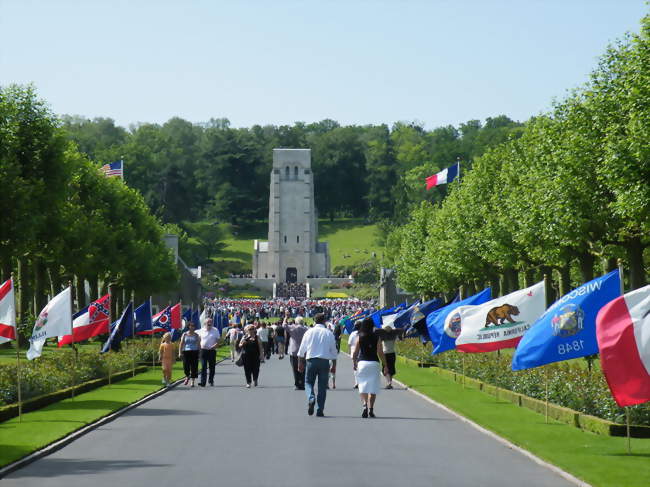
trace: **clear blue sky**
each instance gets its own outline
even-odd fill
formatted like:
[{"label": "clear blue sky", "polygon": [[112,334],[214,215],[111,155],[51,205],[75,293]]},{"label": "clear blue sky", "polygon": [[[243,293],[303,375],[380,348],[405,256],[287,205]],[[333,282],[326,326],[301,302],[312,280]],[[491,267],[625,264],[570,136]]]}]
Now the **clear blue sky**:
[{"label": "clear blue sky", "polygon": [[56,113],[111,117],[124,127],[135,122],[163,122],[175,115],[196,122],[226,116],[235,127],[258,124],[287,124],[332,118],[344,124],[388,123],[418,120],[428,128],[504,114],[520,121],[549,108],[552,100],[584,82],[608,43],[629,31],[638,31],[640,18],[650,10],[643,0],[449,0],[335,1],[101,0],[0,0],[0,84],[33,82]]}]

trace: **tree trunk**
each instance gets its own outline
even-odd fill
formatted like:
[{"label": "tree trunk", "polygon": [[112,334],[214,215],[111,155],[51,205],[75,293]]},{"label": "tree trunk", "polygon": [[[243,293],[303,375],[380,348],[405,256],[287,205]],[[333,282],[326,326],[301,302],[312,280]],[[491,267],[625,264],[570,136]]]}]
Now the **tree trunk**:
[{"label": "tree trunk", "polygon": [[108,287],[108,291],[111,296],[110,302],[111,320],[111,321],[115,321],[118,317],[117,312],[117,305],[116,301],[117,295],[117,290],[115,286],[109,283]]},{"label": "tree trunk", "polygon": [[47,303],[47,296],[46,292],[47,280],[47,269],[42,259],[37,257],[33,260],[34,270],[34,297],[33,301],[34,311],[34,315],[37,316]]},{"label": "tree trunk", "polygon": [[96,301],[98,298],[98,277],[96,276],[89,276],[88,278],[90,290],[90,293],[89,298],[91,302]]},{"label": "tree trunk", "polygon": [[499,291],[499,276],[497,275],[493,275],[489,276],[489,286],[491,289],[491,294],[492,298],[496,298]]},{"label": "tree trunk", "polygon": [[548,266],[542,266],[540,270],[541,270],[542,274],[547,276],[546,296],[547,308],[550,303],[554,303],[557,298],[557,294],[555,290],[554,282],[552,276],[552,268]]},{"label": "tree trunk", "polygon": [[625,246],[629,264],[629,271],[630,289],[633,290],[642,287],[646,284],[646,275],[644,267],[643,256],[644,247],[639,237],[634,237],[626,242]]},{"label": "tree trunk", "polygon": [[48,268],[48,274],[50,282],[50,288],[52,297],[56,296],[61,290],[62,280],[59,271],[58,266],[54,265],[50,265]]},{"label": "tree trunk", "polygon": [[476,294],[476,286],[475,281],[471,280],[470,280],[467,285],[466,290],[468,297],[473,295]]},{"label": "tree trunk", "polygon": [[86,306],[85,283],[85,279],[82,277],[77,275],[75,278],[75,286],[77,301],[78,310],[82,309]]},{"label": "tree trunk", "polygon": [[505,270],[504,275],[504,289],[506,291],[501,294],[505,295],[515,291],[519,288],[518,277],[518,270],[510,268]]},{"label": "tree trunk", "polygon": [[22,323],[26,321],[30,308],[30,303],[32,302],[33,298],[31,290],[31,270],[28,261],[26,257],[21,257],[17,259],[18,269],[17,306],[17,322]]},{"label": "tree trunk", "polygon": [[583,253],[578,256],[579,265],[583,284],[594,279],[594,269],[595,257],[591,254],[587,253]]},{"label": "tree trunk", "polygon": [[524,287],[528,287],[532,286],[535,282],[534,270],[529,268],[527,268],[524,272]]},{"label": "tree trunk", "polygon": [[608,273],[616,269],[617,267],[617,259],[613,257],[609,258],[605,258],[602,260],[603,264],[604,273]]},{"label": "tree trunk", "polygon": [[558,269],[559,281],[559,294],[563,296],[568,293],[571,287],[570,278],[570,265],[568,262]]},{"label": "tree trunk", "polygon": [[2,259],[2,264],[1,268],[2,276],[2,282],[3,282],[9,279],[13,270],[12,259],[9,257],[7,257]]}]

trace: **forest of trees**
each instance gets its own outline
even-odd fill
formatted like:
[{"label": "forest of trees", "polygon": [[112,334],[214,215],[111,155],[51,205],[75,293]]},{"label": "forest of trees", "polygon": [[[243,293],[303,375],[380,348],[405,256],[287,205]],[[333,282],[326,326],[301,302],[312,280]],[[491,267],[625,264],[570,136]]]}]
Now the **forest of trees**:
[{"label": "forest of trees", "polygon": [[78,308],[85,307],[84,279],[91,283],[90,298],[95,299],[112,284],[118,306],[134,292],[140,297],[175,288],[179,278],[174,261],[162,238],[164,230],[159,220],[153,216],[139,192],[125,185],[117,178],[106,178],[91,161],[77,150],[44,100],[38,98],[33,88],[13,85],[0,88],[0,204],[3,213],[0,219],[0,279],[4,281],[14,274],[17,293],[19,330],[31,332],[33,318],[47,302],[47,295],[54,296],[70,281],[75,283]]},{"label": "forest of trees", "polygon": [[468,294],[488,285],[502,295],[547,276],[552,279],[554,292],[562,294],[601,273],[614,269],[620,257],[626,270],[627,287],[634,289],[647,283],[650,241],[650,17],[645,17],[639,35],[629,35],[606,50],[586,85],[557,102],[551,112],[533,118],[527,122],[520,136],[490,149],[475,159],[472,170],[451,185],[448,197],[440,204],[424,201],[411,212],[409,222],[391,233],[387,245],[388,260],[397,268],[400,281],[408,290],[427,295],[443,291],[452,295],[463,285]]},{"label": "forest of trees", "polygon": [[428,131],[416,123],[396,123],[392,126],[341,126],[331,119],[309,124],[298,122],[291,126],[254,126],[250,128],[231,128],[227,119],[213,119],[203,125],[176,118],[171,119],[163,125],[141,124],[126,129],[105,118],[90,120],[72,116],[63,116],[63,127],[82,152],[99,164],[124,159],[126,183],[141,192],[152,211],[166,223],[207,220],[239,224],[268,218],[268,190],[273,148],[311,148],[317,209],[323,218],[360,217],[375,221],[386,220],[406,222],[410,209],[423,200],[441,201],[445,188],[425,191],[424,178],[452,164],[460,157],[465,171],[477,155],[521,132],[521,125],[502,115],[484,121],[472,120],[457,127],[447,126]]}]

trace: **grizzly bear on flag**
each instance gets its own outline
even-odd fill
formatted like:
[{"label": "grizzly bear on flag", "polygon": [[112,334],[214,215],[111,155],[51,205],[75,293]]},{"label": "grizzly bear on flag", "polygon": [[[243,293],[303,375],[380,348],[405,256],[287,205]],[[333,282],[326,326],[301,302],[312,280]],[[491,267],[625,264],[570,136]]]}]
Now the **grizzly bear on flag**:
[{"label": "grizzly bear on flag", "polygon": [[500,306],[490,309],[488,313],[487,313],[485,325],[486,328],[491,325],[502,325],[507,321],[514,324],[515,320],[511,317],[514,316],[519,315],[519,311],[518,307],[511,305],[506,303]]}]

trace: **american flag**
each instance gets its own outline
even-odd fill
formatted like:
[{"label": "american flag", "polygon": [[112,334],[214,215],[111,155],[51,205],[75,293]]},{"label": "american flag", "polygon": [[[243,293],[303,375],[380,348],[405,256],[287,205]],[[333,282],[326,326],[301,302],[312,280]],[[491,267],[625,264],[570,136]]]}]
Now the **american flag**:
[{"label": "american flag", "polygon": [[119,177],[123,180],[123,159],[112,163],[103,165],[100,169],[105,175],[107,177]]}]

